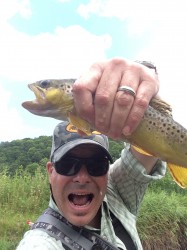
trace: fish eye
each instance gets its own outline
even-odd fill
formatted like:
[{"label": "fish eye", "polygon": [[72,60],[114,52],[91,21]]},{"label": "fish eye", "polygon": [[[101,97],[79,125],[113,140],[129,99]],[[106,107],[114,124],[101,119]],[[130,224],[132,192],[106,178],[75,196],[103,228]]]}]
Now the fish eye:
[{"label": "fish eye", "polygon": [[40,82],[40,86],[43,88],[48,88],[50,84],[51,83],[47,80],[44,80]]}]

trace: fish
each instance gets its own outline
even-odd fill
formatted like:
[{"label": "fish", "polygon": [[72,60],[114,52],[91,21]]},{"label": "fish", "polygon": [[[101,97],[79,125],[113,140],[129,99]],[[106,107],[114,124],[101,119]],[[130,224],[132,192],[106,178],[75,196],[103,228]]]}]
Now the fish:
[{"label": "fish", "polygon": [[[134,146],[138,151],[144,154],[157,157],[168,164],[167,166],[175,182],[182,188],[187,188],[187,129],[185,128],[179,123],[173,119],[171,106],[166,102],[158,98],[154,97],[151,101],[137,129],[129,136],[122,135],[121,138],[124,142],[127,142]],[[80,131],[81,131],[85,134],[90,135],[94,130],[88,122],[83,119],[76,113],[76,109],[74,103],[72,89],[74,83],[76,79],[48,79],[37,81],[28,85],[29,89],[34,92],[36,99],[31,101],[26,101],[21,104],[25,109],[34,114],[40,116],[49,117],[64,121],[67,120]]]}]

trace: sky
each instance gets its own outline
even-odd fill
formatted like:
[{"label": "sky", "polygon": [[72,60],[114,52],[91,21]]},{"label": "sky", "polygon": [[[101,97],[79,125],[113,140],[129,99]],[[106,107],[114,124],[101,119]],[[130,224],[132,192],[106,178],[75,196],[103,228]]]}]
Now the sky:
[{"label": "sky", "polygon": [[21,107],[23,101],[34,99],[34,95],[27,87],[28,83],[38,80],[49,78],[77,78],[94,62],[115,57],[121,57],[131,60],[146,60],[154,62],[158,69],[160,81],[160,96],[172,106],[174,119],[187,128],[187,32],[187,0],[173,0],[169,1],[159,0],[60,0],[7,0],[0,2],[0,142],[9,141],[26,138],[34,138],[44,135],[52,135],[54,127],[59,121],[54,119],[36,116]]}]

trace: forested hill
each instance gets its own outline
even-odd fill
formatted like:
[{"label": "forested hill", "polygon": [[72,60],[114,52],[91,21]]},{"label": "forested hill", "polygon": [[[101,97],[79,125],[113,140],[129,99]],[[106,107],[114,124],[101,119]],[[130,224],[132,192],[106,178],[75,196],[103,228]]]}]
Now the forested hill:
[{"label": "forested hill", "polygon": [[[42,136],[33,139],[27,138],[19,140],[14,140],[10,142],[0,142],[0,173],[6,169],[7,173],[11,175],[14,175],[17,169],[20,168],[27,169],[29,172],[34,173],[36,168],[41,167],[41,169],[45,169],[46,162],[48,161],[50,154],[52,136]],[[123,143],[110,140],[110,151],[114,159],[118,158],[121,150],[123,147]]]},{"label": "forested hill", "polygon": [[33,172],[38,166],[40,166],[44,167],[49,158],[50,154],[51,146],[51,137],[49,136],[42,136],[33,139],[27,138],[19,140],[15,140],[10,142],[1,142],[0,145],[0,172],[2,172],[5,168],[9,174],[13,175],[19,167],[30,170]]}]

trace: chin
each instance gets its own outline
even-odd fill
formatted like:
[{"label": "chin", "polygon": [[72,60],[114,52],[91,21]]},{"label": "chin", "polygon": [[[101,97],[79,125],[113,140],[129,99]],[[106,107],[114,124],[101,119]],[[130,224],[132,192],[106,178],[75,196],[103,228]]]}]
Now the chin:
[{"label": "chin", "polygon": [[74,225],[80,227],[86,226],[87,225],[91,222],[92,218],[91,219],[89,215],[89,219],[88,216],[81,214],[76,214],[78,215],[74,215],[69,218],[71,219],[68,219],[69,222]]}]

